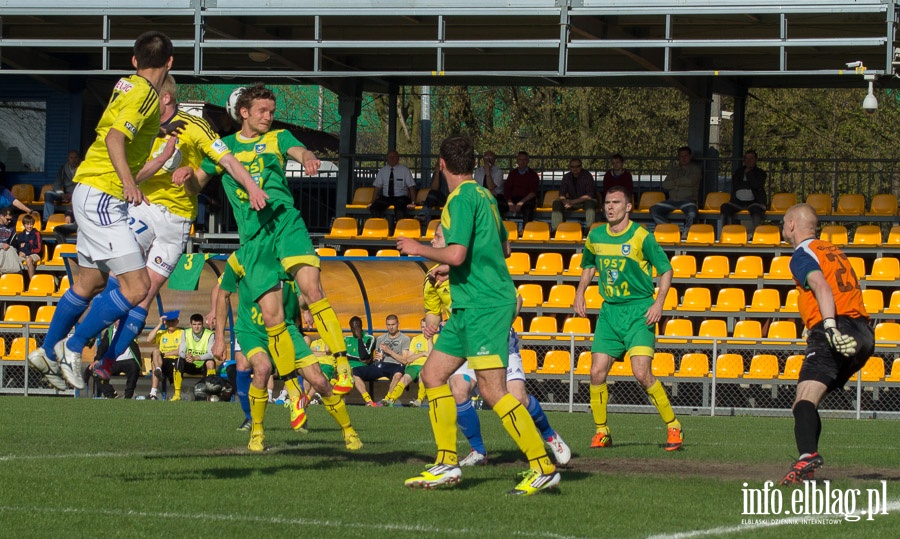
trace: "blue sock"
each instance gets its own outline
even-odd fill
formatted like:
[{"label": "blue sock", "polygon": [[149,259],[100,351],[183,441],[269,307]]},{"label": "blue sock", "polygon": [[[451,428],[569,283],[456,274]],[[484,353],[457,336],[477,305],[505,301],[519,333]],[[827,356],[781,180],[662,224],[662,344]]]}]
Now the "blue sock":
[{"label": "blue sock", "polygon": [[251,419],[249,398],[248,393],[252,377],[252,370],[236,370],[236,393],[242,409],[244,411],[246,419]]},{"label": "blue sock", "polygon": [[95,337],[102,331],[119,318],[134,307],[123,295],[120,290],[117,288],[110,291],[102,293],[93,300],[90,311],[81,323],[77,327],[75,332],[66,343],[69,350],[80,353],[82,352],[88,340]]},{"label": "blue sock", "polygon": [[466,437],[470,444],[472,449],[482,454],[486,454],[486,451],[481,434],[480,425],[480,421],[475,408],[470,400],[467,400],[465,404],[457,405],[457,421],[461,431]]},{"label": "blue sock", "polygon": [[70,288],[63,295],[58,303],[42,345],[48,358],[55,361],[57,359],[54,350],[54,346],[67,335],[84,312],[89,307],[89,299],[79,296]]},{"label": "blue sock", "polygon": [[546,440],[554,435],[555,431],[550,426],[549,421],[538,401],[533,396],[529,395],[529,401],[527,409],[535,424],[535,425],[540,432],[544,440]]},{"label": "blue sock", "polygon": [[119,323],[118,328],[108,349],[104,355],[104,359],[113,359],[117,358],[128,349],[133,340],[142,333],[148,313],[142,306],[136,306],[127,312],[125,316],[119,318]]}]

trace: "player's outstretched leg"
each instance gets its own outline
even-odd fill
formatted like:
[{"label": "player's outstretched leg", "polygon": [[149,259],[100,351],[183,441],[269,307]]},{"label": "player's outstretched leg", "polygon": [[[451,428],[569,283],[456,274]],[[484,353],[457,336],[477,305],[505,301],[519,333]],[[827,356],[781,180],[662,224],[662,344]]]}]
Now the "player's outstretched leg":
[{"label": "player's outstretched leg", "polygon": [[406,480],[404,484],[411,488],[423,488],[428,489],[453,486],[461,481],[461,471],[458,464],[458,456],[456,450],[457,427],[456,404],[449,386],[445,384],[434,388],[426,388],[426,395],[430,403],[429,415],[437,446],[437,456],[434,464],[430,465],[419,475]]},{"label": "player's outstretched leg", "polygon": [[590,407],[595,425],[595,434],[592,439],[591,444],[591,448],[604,448],[612,445],[612,440],[607,422],[608,387],[605,382],[600,385],[590,385]]},{"label": "player's outstretched leg", "polygon": [[468,466],[483,465],[487,464],[486,450],[481,433],[481,429],[480,420],[471,399],[467,399],[463,404],[457,404],[457,424],[472,448],[469,454],[459,462],[459,466]]},{"label": "player's outstretched leg", "polygon": [[530,416],[524,406],[512,395],[508,393],[494,404],[493,408],[502,421],[504,427],[527,458],[531,469],[524,474],[522,481],[509,493],[515,495],[531,495],[540,491],[554,487],[560,483],[560,476],[547,455],[540,436]]},{"label": "player's outstretched leg", "polygon": [[646,390],[650,400],[657,408],[661,417],[667,426],[667,440],[665,446],[665,451],[674,451],[682,448],[683,440],[683,431],[681,423],[678,421],[672,408],[662,383],[658,379]]}]

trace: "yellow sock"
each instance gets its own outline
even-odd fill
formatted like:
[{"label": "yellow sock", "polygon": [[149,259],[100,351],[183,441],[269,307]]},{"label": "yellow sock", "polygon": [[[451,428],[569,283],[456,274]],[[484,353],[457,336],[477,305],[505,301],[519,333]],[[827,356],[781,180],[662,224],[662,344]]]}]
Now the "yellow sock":
[{"label": "yellow sock", "polygon": [[609,430],[607,426],[608,385],[604,382],[603,384],[590,386],[590,407],[594,420],[597,433],[603,432],[608,434]]},{"label": "yellow sock", "polygon": [[[646,390],[650,400],[657,408],[661,417],[666,424],[670,424],[674,421],[676,421],[674,412],[663,386],[658,379],[651,387]],[[680,422],[678,426],[680,429]]]},{"label": "yellow sock", "polygon": [[402,382],[398,382],[392,391],[388,394],[386,398],[392,401],[395,401],[401,397],[406,386]]},{"label": "yellow sock", "polygon": [[216,374],[216,373],[215,369],[209,369],[209,367],[206,371],[206,376],[211,376]]},{"label": "yellow sock", "polygon": [[418,384],[417,400],[422,401],[425,399],[425,387],[424,385],[420,380]]},{"label": "yellow sock", "polygon": [[302,394],[298,381],[296,377],[292,377],[284,381],[284,386],[291,400],[292,399],[299,398]]},{"label": "yellow sock", "polygon": [[324,298],[309,305],[309,308],[314,320],[314,324],[320,336],[338,360],[338,367],[340,367],[340,360],[339,355],[345,357],[346,348],[341,327],[337,317],[327,298]]},{"label": "yellow sock", "polygon": [[344,400],[338,395],[333,394],[329,397],[322,397],[322,401],[327,411],[339,425],[343,431],[347,431],[347,429],[352,429],[348,412]]},{"label": "yellow sock", "polygon": [[366,403],[372,402],[372,399],[369,393],[367,392],[363,392],[362,395],[363,398]]},{"label": "yellow sock", "polygon": [[180,397],[182,384],[182,376],[181,372],[176,369],[173,372],[173,383],[174,397]]},{"label": "yellow sock", "polygon": [[251,385],[248,394],[250,406],[251,418],[254,430],[258,426],[261,430],[268,400],[268,394],[266,389],[261,389]]},{"label": "yellow sock", "polygon": [[290,374],[294,371],[295,348],[284,321],[274,326],[266,328],[268,339],[268,349],[279,376],[284,377]]},{"label": "yellow sock", "polygon": [[544,447],[544,443],[527,409],[511,394],[507,394],[499,400],[493,408],[502,421],[504,427],[528,460],[530,467],[539,471],[543,474],[549,474],[555,472],[555,467],[550,460]]},{"label": "yellow sock", "polygon": [[456,449],[457,439],[457,409],[449,385],[445,384],[439,387],[426,389],[426,394],[429,401],[429,416],[437,447],[437,457],[435,463],[458,466],[458,457]]}]

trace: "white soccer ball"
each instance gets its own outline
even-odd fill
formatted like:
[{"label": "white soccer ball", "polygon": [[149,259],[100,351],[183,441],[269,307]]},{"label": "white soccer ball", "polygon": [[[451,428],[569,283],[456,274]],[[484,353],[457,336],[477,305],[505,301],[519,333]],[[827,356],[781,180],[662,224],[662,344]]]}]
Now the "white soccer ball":
[{"label": "white soccer ball", "polygon": [[230,95],[227,101],[226,110],[228,114],[235,122],[240,123],[242,122],[240,111],[237,107],[237,101],[245,89],[244,87],[237,87]]},{"label": "white soccer ball", "polygon": [[210,395],[207,400],[209,401],[207,402],[218,402],[220,401],[220,397],[217,395]]}]

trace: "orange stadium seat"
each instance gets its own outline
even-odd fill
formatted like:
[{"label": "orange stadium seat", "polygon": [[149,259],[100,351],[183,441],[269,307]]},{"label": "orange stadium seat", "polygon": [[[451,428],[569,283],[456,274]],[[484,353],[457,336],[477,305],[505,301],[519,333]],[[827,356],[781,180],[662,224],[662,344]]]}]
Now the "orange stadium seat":
[{"label": "orange stadium seat", "polygon": [[721,207],[723,204],[730,201],[730,193],[717,191],[715,192],[711,192],[706,195],[703,207],[700,213],[716,214],[720,213]]},{"label": "orange stadium seat", "polygon": [[559,190],[550,189],[546,191],[543,196],[541,204],[537,206],[536,211],[548,212],[552,210],[552,205],[554,201],[560,198]]},{"label": "orange stadium seat", "polygon": [[746,378],[770,380],[775,378],[779,375],[778,359],[775,355],[767,354],[759,354],[753,356],[751,359],[749,370],[744,377]]},{"label": "orange stadium seat", "polygon": [[324,237],[328,239],[335,238],[354,238],[358,233],[358,227],[356,219],[349,217],[338,217],[333,221],[330,233]]},{"label": "orange stadium seat", "polygon": [[65,219],[65,214],[59,213],[55,213],[50,216],[48,220],[44,223],[42,231],[45,232],[52,232],[55,228],[57,226],[66,224]]},{"label": "orange stadium seat", "polygon": [[731,379],[740,378],[744,375],[743,360],[741,354],[729,354],[720,354],[716,360],[715,369],[716,377],[720,379]]},{"label": "orange stadium seat", "polygon": [[517,223],[512,221],[504,220],[503,223],[504,227],[507,229],[508,239],[509,242],[516,241],[519,239],[518,231],[518,227]]},{"label": "orange stadium seat", "polygon": [[[900,323],[894,322],[882,322],[875,325],[874,331],[876,346],[881,347],[886,347],[895,348],[900,346],[900,338]],[[885,343],[896,343],[894,344],[883,344]]]},{"label": "orange stadium seat", "polygon": [[429,240],[433,238],[436,230],[440,225],[440,219],[432,219],[427,225],[425,234],[423,238]]},{"label": "orange stadium seat", "polygon": [[5,328],[23,328],[22,324],[31,321],[31,314],[30,309],[27,305],[19,304],[11,304],[6,307],[3,318],[4,324],[0,324],[0,327]]},{"label": "orange stadium seat", "polygon": [[[770,323],[767,335],[767,338],[772,339],[797,339],[797,328],[794,321],[788,321],[783,320],[779,321],[775,321]],[[784,342],[774,342],[775,345],[787,345],[792,343]]]},{"label": "orange stadium seat", "polygon": [[649,209],[656,203],[665,201],[666,197],[665,193],[657,191],[649,191],[642,193],[638,206],[632,213],[645,214],[649,213]]},{"label": "orange stadium seat", "polygon": [[747,312],[775,312],[779,310],[781,306],[780,292],[776,289],[756,289],[753,294],[750,305],[746,309]]},{"label": "orange stadium seat", "polygon": [[863,195],[859,194],[841,194],[838,198],[836,211],[834,211],[834,215],[856,216],[860,216],[864,214],[866,210],[865,199]]},{"label": "orange stadium seat", "polygon": [[[565,319],[562,329],[562,333],[571,334],[593,335],[593,331],[590,320],[586,318],[573,316]],[[576,340],[584,340],[589,337],[576,337]],[[558,339],[567,340],[567,337],[558,337]]]},{"label": "orange stadium seat", "polygon": [[866,278],[865,263],[864,259],[861,257],[851,256],[847,258],[853,270],[854,274],[858,280],[863,280]]},{"label": "orange stadium seat", "polygon": [[720,244],[725,245],[745,245],[747,242],[747,229],[743,225],[737,224],[730,225],[723,225],[720,237]]},{"label": "orange stadium seat", "polygon": [[320,257],[330,257],[337,256],[337,253],[335,249],[330,247],[317,247],[316,250],[316,254]]},{"label": "orange stadium seat", "polygon": [[[733,340],[728,340],[729,344],[737,344],[750,345],[757,344],[762,335],[760,322],[757,320],[740,320],[735,323],[732,334]],[[750,340],[737,340],[739,339],[752,339]]]},{"label": "orange stadium seat", "polygon": [[862,290],[863,301],[866,311],[870,315],[879,313],[884,310],[884,298],[882,290],[876,288],[873,288]]},{"label": "orange stadium seat", "polygon": [[554,308],[571,309],[573,305],[576,290],[574,285],[566,284],[552,285],[547,299],[542,306],[545,308]]},{"label": "orange stadium seat", "polygon": [[814,208],[815,212],[820,216],[825,215],[829,215],[832,211],[833,203],[831,195],[826,193],[812,193],[807,196],[806,203]]},{"label": "orange stadium seat", "polygon": [[779,228],[774,225],[759,225],[755,230],[751,242],[752,245],[770,245],[774,246],[781,244],[781,236]]},{"label": "orange stadium seat", "polygon": [[887,245],[896,246],[900,245],[900,225],[895,225],[890,229],[888,237],[884,243]]},{"label": "orange stadium seat", "polygon": [[557,252],[543,252],[538,255],[534,268],[530,270],[529,274],[539,276],[551,276],[560,275],[564,269],[562,255]]},{"label": "orange stadium seat", "polygon": [[76,244],[66,244],[59,244],[55,246],[52,257],[48,260],[47,265],[50,266],[60,266],[64,265],[64,261],[62,255],[68,253],[77,253]]},{"label": "orange stadium seat", "polygon": [[690,287],[685,290],[681,303],[676,309],[679,311],[706,311],[710,309],[711,305],[711,294],[709,289],[705,287]]},{"label": "orange stadium seat", "polygon": [[346,209],[352,209],[363,210],[368,209],[368,205],[374,200],[374,187],[360,187],[355,189],[351,203],[346,205]]},{"label": "orange stadium seat", "polygon": [[771,205],[767,213],[777,215],[782,215],[791,207],[797,204],[798,199],[795,193],[775,193],[772,198]]},{"label": "orange stadium seat", "polygon": [[865,213],[868,216],[894,216],[898,215],[898,199],[896,195],[892,194],[878,194],[872,197],[869,211]]},{"label": "orange stadium seat", "polygon": [[417,219],[407,218],[398,220],[392,238],[407,237],[418,239],[421,237],[421,224]]},{"label": "orange stadium seat", "polygon": [[522,304],[523,307],[536,307],[543,304],[543,291],[541,285],[533,283],[526,283],[518,286],[517,291],[522,298],[523,303]]},{"label": "orange stadium seat", "polygon": [[730,264],[728,258],[723,255],[709,255],[703,258],[700,271],[696,274],[698,278],[710,278],[719,279],[727,277],[730,273]]},{"label": "orange stadium seat", "polygon": [[343,251],[342,256],[349,257],[366,257],[370,255],[367,249],[359,248],[350,248]]},{"label": "orange stadium seat", "polygon": [[519,352],[522,358],[523,365],[523,369],[526,374],[535,372],[537,369],[537,356],[535,351],[530,349],[523,349]]},{"label": "orange stadium seat", "polygon": [[670,261],[673,271],[673,277],[689,279],[694,277],[697,271],[697,266],[695,257],[692,255],[675,255],[671,257]]},{"label": "orange stadium seat", "polygon": [[55,297],[61,297],[70,287],[70,280],[68,275],[64,275],[60,280],[57,290],[53,295]]},{"label": "orange stadium seat", "polygon": [[48,296],[53,294],[56,289],[56,283],[53,275],[47,274],[36,274],[31,280],[27,290],[22,293],[23,296]]},{"label": "orange stadium seat", "polygon": [[631,364],[630,358],[626,356],[622,361],[614,361],[610,368],[608,375],[612,377],[630,377],[634,376]]},{"label": "orange stadium seat", "polygon": [[764,275],[764,279],[775,280],[779,280],[792,279],[792,274],[790,270],[790,256],[774,256],[770,263],[769,272]]},{"label": "orange stadium seat", "polygon": [[4,360],[17,361],[24,361],[29,353],[37,348],[36,340],[31,337],[27,338],[23,337],[14,338],[7,354],[3,358]]},{"label": "orange stadium seat", "polygon": [[657,224],[653,232],[658,244],[677,244],[681,242],[681,232],[679,226],[673,223]]},{"label": "orange stadium seat", "polygon": [[570,259],[568,267],[562,275],[571,276],[580,276],[582,272],[582,268],[580,267],[583,256],[584,255],[580,252],[573,255]]},{"label": "orange stadium seat", "polygon": [[674,354],[663,352],[656,352],[653,357],[651,365],[653,375],[657,377],[662,377],[673,376],[675,369]]},{"label": "orange stadium seat", "polygon": [[375,240],[381,240],[389,238],[389,225],[387,219],[383,218],[369,217],[364,223],[361,232],[357,235],[356,239]]},{"label": "orange stadium seat", "polygon": [[735,265],[735,267],[731,277],[737,279],[756,279],[760,277],[764,274],[762,261],[761,257],[753,255],[739,257]]},{"label": "orange stadium seat", "polygon": [[784,304],[781,309],[781,312],[786,313],[794,313],[799,312],[798,302],[799,298],[799,291],[795,288],[789,289],[786,295]]},{"label": "orange stadium seat", "polygon": [[890,374],[884,378],[886,382],[900,382],[900,358],[893,360]]},{"label": "orange stadium seat", "polygon": [[866,279],[869,281],[892,281],[900,278],[900,259],[889,257],[882,257],[874,260],[871,272]]},{"label": "orange stadium seat", "polygon": [[[587,309],[598,309],[603,305],[604,300],[597,286],[590,286],[585,292],[585,301]],[[664,305],[664,309],[666,308]]]},{"label": "orange stadium seat", "polygon": [[21,294],[24,290],[24,282],[23,275],[19,273],[9,273],[0,275],[0,296],[16,296]]},{"label": "orange stadium seat", "polygon": [[[698,336],[718,339],[719,346],[724,342],[724,338],[727,337],[727,324],[725,320],[715,319],[704,319],[701,323],[698,332]],[[697,344],[711,344],[714,342],[709,339],[695,339],[693,342]]]},{"label": "orange stadium seat", "polygon": [[375,254],[376,257],[400,257],[400,251],[396,249],[378,249]]},{"label": "orange stadium seat", "polygon": [[896,290],[892,292],[890,299],[888,307],[883,311],[887,314],[900,314],[900,290]]},{"label": "orange stadium seat", "polygon": [[531,269],[530,255],[526,252],[512,252],[510,256],[506,260],[507,267],[511,275],[526,275]]},{"label": "orange stadium seat", "polygon": [[877,225],[858,225],[854,233],[852,244],[855,245],[878,245],[882,243],[882,238],[881,227]]},{"label": "orange stadium seat", "polygon": [[588,350],[580,353],[577,360],[576,367],[574,373],[576,375],[589,375],[591,367],[592,361],[592,353]]},{"label": "orange stadium seat", "polygon": [[674,373],[674,377],[689,377],[693,378],[700,377],[707,377],[709,373],[709,360],[707,355],[703,353],[689,353],[682,356],[678,371]]},{"label": "orange stadium seat", "polygon": [[51,321],[56,308],[56,305],[43,305],[38,308],[34,318],[35,328],[46,329]]},{"label": "orange stadium seat", "polygon": [[564,374],[568,373],[571,367],[571,356],[567,350],[550,350],[544,357],[541,367],[535,373],[542,374]]},{"label": "orange stadium seat", "polygon": [[690,319],[671,319],[665,324],[664,336],[658,337],[658,342],[670,344],[683,344],[687,343],[687,339],[683,338],[678,338],[674,339],[669,337],[688,337],[694,335],[692,323]]},{"label": "orange stadium seat", "polygon": [[710,310],[720,312],[736,312],[744,310],[746,306],[746,301],[744,289],[739,288],[721,288],[718,293],[715,305]]},{"label": "orange stadium seat", "polygon": [[577,222],[562,222],[558,227],[555,233],[552,241],[556,242],[581,243],[583,240],[583,236],[581,223]]},{"label": "orange stadium seat", "polygon": [[820,238],[823,240],[838,246],[843,246],[848,244],[849,242],[848,232],[846,227],[842,225],[827,225],[822,227]]},{"label": "orange stadium seat", "polygon": [[532,241],[543,242],[550,241],[550,227],[548,223],[540,221],[533,221],[525,224],[520,240],[521,241]]},{"label": "orange stadium seat", "polygon": [[[558,332],[558,327],[556,318],[551,316],[535,316],[531,321],[529,325],[529,333],[545,334]],[[552,337],[549,335],[532,335],[528,338],[535,340],[548,340]]]},{"label": "orange stadium seat", "polygon": [[802,367],[805,355],[800,354],[796,354],[788,357],[785,363],[783,371],[777,378],[781,380],[797,380],[799,377],[799,373]]},{"label": "orange stadium seat", "polygon": [[517,315],[513,322],[512,326],[513,330],[517,333],[524,333],[524,323],[522,317]]},{"label": "orange stadium seat", "polygon": [[850,379],[850,381],[856,381],[860,376],[862,381],[863,382],[879,382],[883,380],[885,376],[885,369],[884,358],[873,356],[868,359],[859,372],[854,374]]},{"label": "orange stadium seat", "polygon": [[35,200],[34,193],[34,187],[30,184],[18,183],[20,184],[14,184],[10,189],[11,194],[22,203],[26,205],[31,203]]},{"label": "orange stadium seat", "polygon": [[708,224],[692,224],[687,233],[685,243],[696,245],[710,245],[715,243],[715,230],[713,226]]},{"label": "orange stadium seat", "polygon": [[53,184],[45,184],[41,189],[38,198],[33,203],[41,205],[45,203],[45,194],[49,191],[53,190]]}]

